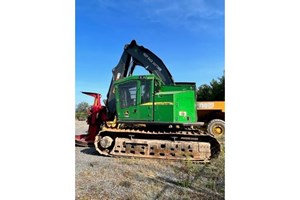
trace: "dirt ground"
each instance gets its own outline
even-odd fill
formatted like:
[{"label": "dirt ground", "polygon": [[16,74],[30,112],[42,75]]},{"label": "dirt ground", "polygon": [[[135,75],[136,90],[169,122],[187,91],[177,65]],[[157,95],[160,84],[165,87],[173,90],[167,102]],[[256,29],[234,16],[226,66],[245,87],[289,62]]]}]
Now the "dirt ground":
[{"label": "dirt ground", "polygon": [[[129,158],[113,158],[100,156],[94,148],[84,147],[76,147],[75,153],[76,157],[75,170],[75,195],[77,200],[90,199],[168,199],[224,199],[224,151],[218,159],[214,159],[210,164],[194,164],[190,162],[174,162],[162,160]],[[76,121],[76,134],[84,133],[88,128],[85,121]]]}]

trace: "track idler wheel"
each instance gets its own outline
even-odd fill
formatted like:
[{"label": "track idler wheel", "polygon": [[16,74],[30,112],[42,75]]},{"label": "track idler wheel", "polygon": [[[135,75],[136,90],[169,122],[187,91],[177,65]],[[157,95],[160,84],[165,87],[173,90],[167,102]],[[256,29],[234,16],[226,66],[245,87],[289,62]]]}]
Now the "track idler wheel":
[{"label": "track idler wheel", "polygon": [[108,136],[104,136],[104,137],[100,139],[100,146],[105,149],[106,149],[110,147],[111,147],[113,140],[112,138]]},{"label": "track idler wheel", "polygon": [[114,140],[110,137],[109,136],[105,136],[103,137],[99,135],[101,134],[99,134],[95,137],[95,140],[94,144],[97,151],[102,155],[109,156],[110,149],[112,149]]}]

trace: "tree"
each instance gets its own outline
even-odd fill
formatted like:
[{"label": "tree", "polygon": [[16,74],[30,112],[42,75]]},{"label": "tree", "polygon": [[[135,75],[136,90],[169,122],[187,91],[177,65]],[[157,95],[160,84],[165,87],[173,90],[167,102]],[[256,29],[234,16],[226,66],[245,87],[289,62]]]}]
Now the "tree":
[{"label": "tree", "polygon": [[200,86],[197,91],[197,100],[199,101],[208,100],[206,101],[211,100],[212,96],[212,91],[210,86],[206,84],[204,84]]},{"label": "tree", "polygon": [[223,74],[223,76],[218,78],[218,80],[213,79],[210,83],[210,85],[204,84],[199,87],[197,91],[197,101],[225,101],[225,77]]},{"label": "tree", "polygon": [[76,119],[80,120],[81,121],[85,120],[86,118],[87,120],[88,113],[89,112],[87,112],[90,106],[89,105],[87,102],[82,102],[78,104],[77,104],[75,112],[75,115]]}]

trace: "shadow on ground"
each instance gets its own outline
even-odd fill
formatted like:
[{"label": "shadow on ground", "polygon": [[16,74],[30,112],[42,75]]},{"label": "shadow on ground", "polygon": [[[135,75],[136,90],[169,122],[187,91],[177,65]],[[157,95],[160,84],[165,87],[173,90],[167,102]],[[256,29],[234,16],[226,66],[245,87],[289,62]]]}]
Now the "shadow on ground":
[{"label": "shadow on ground", "polygon": [[97,151],[95,148],[91,147],[87,147],[87,148],[81,150],[80,152],[84,153],[85,154],[97,156],[101,156]]}]

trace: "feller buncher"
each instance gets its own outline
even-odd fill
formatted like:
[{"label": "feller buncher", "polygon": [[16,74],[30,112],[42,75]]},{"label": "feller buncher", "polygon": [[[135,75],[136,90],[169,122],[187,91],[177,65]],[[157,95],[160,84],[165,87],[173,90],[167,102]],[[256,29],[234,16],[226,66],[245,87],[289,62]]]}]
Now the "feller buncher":
[{"label": "feller buncher", "polygon": [[[75,135],[75,144],[81,146],[94,146],[101,155],[118,157],[121,156],[132,157],[157,158],[175,160],[209,161],[212,157],[217,157],[220,152],[220,145],[213,135],[193,127],[199,125],[197,121],[196,88],[196,83],[178,82],[174,82],[173,78],[169,71],[161,59],[149,50],[137,44],[133,39],[130,44],[125,45],[123,53],[119,62],[116,67],[111,71],[113,75],[105,103],[105,107],[100,103],[101,95],[97,93],[82,92],[95,98],[94,103],[90,110],[90,112],[87,122],[89,126],[87,134]],[[133,75],[136,66],[141,66],[150,73],[147,75]]]}]

